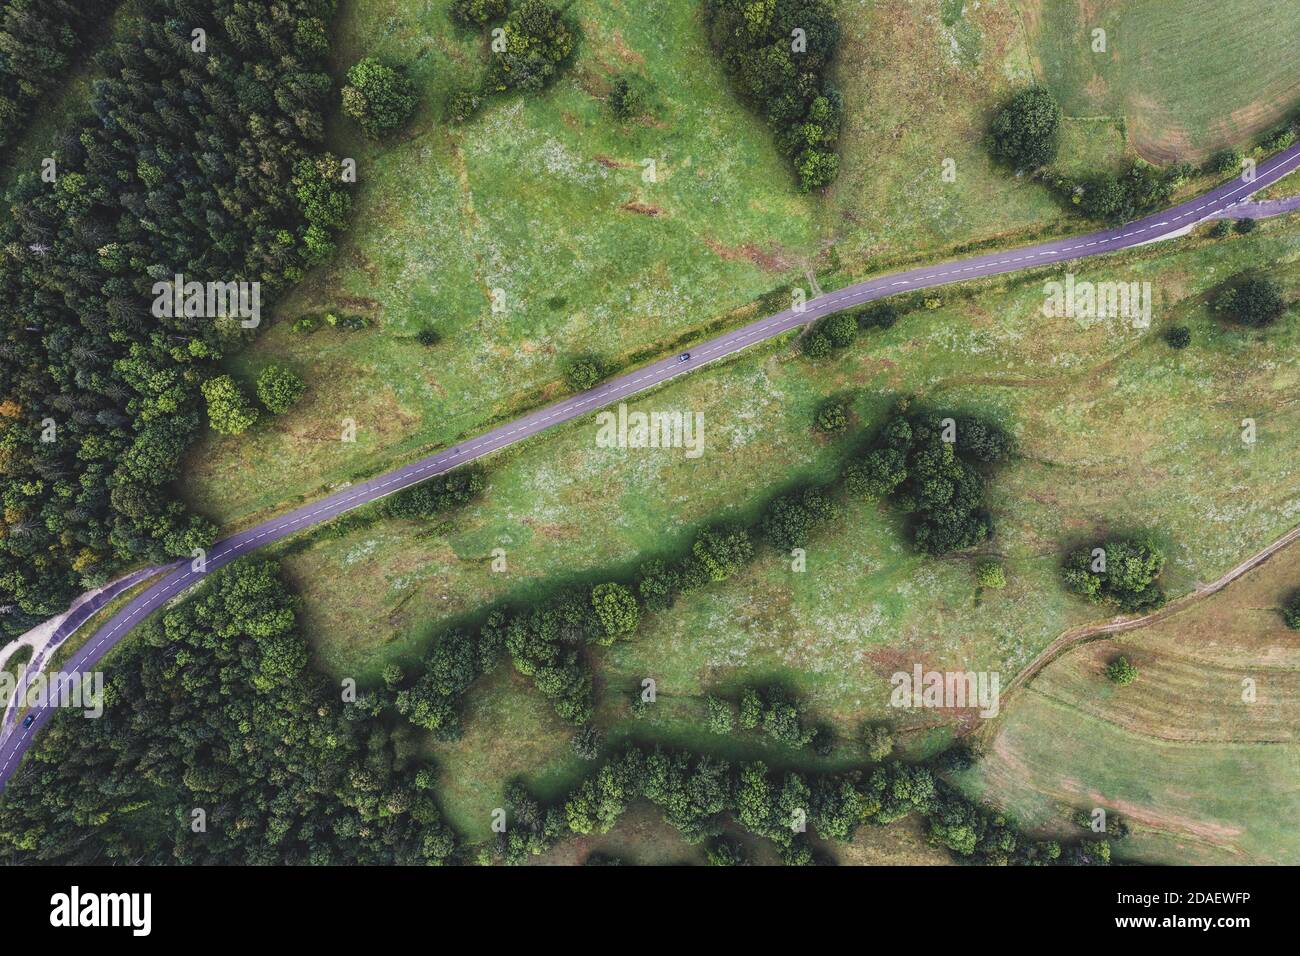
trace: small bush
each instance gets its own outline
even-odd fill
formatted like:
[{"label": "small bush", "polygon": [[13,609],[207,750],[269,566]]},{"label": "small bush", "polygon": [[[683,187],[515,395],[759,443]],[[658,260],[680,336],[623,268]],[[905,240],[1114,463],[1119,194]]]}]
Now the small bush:
[{"label": "small bush", "polygon": [[585,391],[597,385],[603,376],[600,362],[593,357],[587,356],[574,359],[569,362],[564,371],[565,380],[569,387],[575,391]]},{"label": "small bush", "polygon": [[1298,592],[1292,598],[1288,605],[1283,608],[1282,615],[1286,626],[1292,630],[1300,631],[1300,592]]},{"label": "small bush", "polygon": [[852,313],[845,311],[829,317],[821,323],[819,329],[827,338],[833,348],[844,348],[854,344],[858,331],[858,321]]},{"label": "small bush", "polygon": [[862,329],[876,328],[883,329],[889,329],[895,325],[899,317],[899,312],[896,306],[889,303],[876,303],[861,310],[857,316],[858,325]]},{"label": "small bush", "polygon": [[848,428],[849,422],[847,411],[843,403],[834,400],[830,400],[823,404],[816,415],[815,424],[817,430],[827,434],[838,434],[843,432]]},{"label": "small bush", "polygon": [[981,561],[976,568],[976,579],[979,586],[991,589],[1000,590],[1006,587],[1007,581],[1005,571],[1002,565],[995,561]]},{"label": "small bush", "polygon": [[448,116],[453,122],[460,123],[466,122],[475,116],[481,109],[485,98],[481,90],[474,88],[463,88],[454,92],[448,100],[447,111]]},{"label": "small bush", "polygon": [[732,705],[726,700],[711,695],[706,698],[707,718],[707,726],[711,733],[722,735],[731,734],[733,727],[733,714]]},{"label": "small bush", "polygon": [[1243,158],[1242,153],[1234,148],[1227,148],[1213,155],[1207,164],[1208,171],[1220,175],[1234,175],[1241,172],[1241,165]]},{"label": "small bush", "polygon": [[1254,231],[1257,227],[1257,221],[1251,218],[1243,218],[1235,222],[1234,226],[1235,230],[1238,234],[1245,235]]},{"label": "small bush", "polygon": [[762,700],[757,690],[753,688],[745,688],[741,696],[739,711],[739,724],[741,728],[748,730],[757,729],[763,715],[763,707]]},{"label": "small bush", "polygon": [[819,757],[829,757],[834,751],[834,732],[830,725],[822,723],[815,727],[812,734],[811,743],[812,748]]},{"label": "small bush", "polygon": [[256,382],[256,392],[263,406],[274,414],[283,414],[298,400],[306,389],[306,385],[300,377],[292,371],[276,365],[269,365],[260,372]]},{"label": "small bush", "polygon": [[830,355],[832,348],[830,340],[822,331],[813,330],[802,339],[802,350],[807,357],[814,360],[823,359]]},{"label": "small bush", "polygon": [[1106,670],[1106,675],[1111,681],[1120,686],[1126,686],[1134,682],[1138,676],[1138,670],[1126,657],[1122,656],[1108,663]]},{"label": "small bush", "polygon": [[1219,239],[1226,237],[1232,232],[1232,225],[1230,221],[1226,219],[1218,219],[1208,232],[1208,236],[1212,238]]},{"label": "small bush", "polygon": [[1297,141],[1297,132],[1292,126],[1286,126],[1272,132],[1264,141],[1264,148],[1271,151],[1286,149]]},{"label": "small bush", "polygon": [[573,753],[580,758],[586,760],[595,760],[599,755],[604,738],[603,734],[596,728],[589,725],[580,729],[571,737],[570,744]]},{"label": "small bush", "polygon": [[868,758],[874,762],[880,762],[886,759],[893,752],[895,744],[894,736],[889,727],[882,724],[871,724],[864,728],[863,741]]},{"label": "small bush", "polygon": [[615,117],[622,121],[628,121],[644,112],[646,99],[644,91],[638,78],[623,74],[614,79],[608,100],[609,106]]},{"label": "small bush", "polygon": [[732,839],[718,838],[706,845],[704,852],[706,861],[709,866],[731,867],[747,865],[747,859],[741,845]]},{"label": "small bush", "polygon": [[421,345],[427,347],[436,346],[441,342],[442,338],[439,332],[431,326],[425,326],[418,331],[415,337],[417,342]]},{"label": "small bush", "polygon": [[1190,344],[1192,338],[1190,330],[1187,326],[1176,325],[1169,328],[1165,334],[1165,340],[1170,347],[1179,350],[1187,348]]},{"label": "small bush", "polygon": [[480,27],[504,19],[509,11],[509,0],[453,0],[448,11],[452,20],[465,26]]}]

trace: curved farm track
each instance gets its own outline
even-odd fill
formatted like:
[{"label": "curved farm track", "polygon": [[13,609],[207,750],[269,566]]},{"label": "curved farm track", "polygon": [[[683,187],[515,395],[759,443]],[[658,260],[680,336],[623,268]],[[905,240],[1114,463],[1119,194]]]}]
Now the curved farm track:
[{"label": "curved farm track", "polygon": [[1153,612],[1137,617],[1117,617],[1105,622],[1084,625],[1065,631],[1016,674],[1010,683],[1002,690],[999,717],[976,724],[969,732],[989,740],[996,734],[1000,719],[1012,698],[1047,666],[1078,647],[1116,634],[1140,629],[1165,620],[1187,611],[1263,564],[1275,555],[1300,539],[1300,527],[1296,527],[1246,559],[1211,583],[1199,585],[1191,592]]}]

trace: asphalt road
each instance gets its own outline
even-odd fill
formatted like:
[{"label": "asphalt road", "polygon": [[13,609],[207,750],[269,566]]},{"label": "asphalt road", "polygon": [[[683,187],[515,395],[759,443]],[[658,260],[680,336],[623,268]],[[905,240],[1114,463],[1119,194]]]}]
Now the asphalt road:
[{"label": "asphalt road", "polygon": [[[162,568],[144,568],[128,574],[105,585],[96,591],[79,597],[50,634],[35,644],[27,644],[35,648],[33,657],[24,668],[15,692],[0,717],[0,745],[6,739],[20,709],[17,703],[33,679],[43,668],[45,659],[51,656],[65,640],[78,630],[99,610],[118,596],[137,584],[160,572]],[[20,646],[26,642],[20,638],[12,643]]]},{"label": "asphalt road", "polygon": [[[105,623],[63,667],[65,673],[90,671],[141,619],[210,573],[252,551],[459,466],[616,401],[624,399],[758,343],[842,310],[893,295],[1108,253],[1179,235],[1199,222],[1217,216],[1300,166],[1300,143],[1259,164],[1253,181],[1233,180],[1183,204],[1126,225],[1071,238],[908,270],[839,289],[808,302],[802,311],[785,310],[693,347],[687,362],[672,356],[536,411],[455,446],[265,522],[215,544],[203,572],[193,571],[189,561],[176,562],[171,573],[137,596]],[[52,708],[42,707],[28,711],[36,717],[30,727],[19,728],[0,745],[0,790],[6,784],[35,736],[51,717]]]}]

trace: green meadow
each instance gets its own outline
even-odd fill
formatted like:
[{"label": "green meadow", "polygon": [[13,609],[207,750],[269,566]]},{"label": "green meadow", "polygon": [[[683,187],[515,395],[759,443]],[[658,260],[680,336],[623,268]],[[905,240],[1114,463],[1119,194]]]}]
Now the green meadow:
[{"label": "green meadow", "polygon": [[[900,713],[887,707],[890,675],[919,661],[928,669],[998,670],[1006,681],[1062,631],[1103,612],[1062,592],[1057,569],[1067,548],[1111,533],[1147,528],[1160,532],[1171,554],[1165,584],[1176,595],[1208,581],[1295,525],[1300,506],[1293,479],[1300,413],[1293,400],[1299,376],[1295,312],[1265,331],[1226,327],[1208,307],[1223,282],[1260,262],[1273,262],[1291,297],[1300,291],[1300,227],[1279,220],[1250,235],[1215,241],[1198,236],[1074,266],[1080,281],[1150,281],[1155,303],[1150,330],[1044,317],[1044,281],[1063,277],[1056,269],[947,292],[939,307],[912,312],[890,331],[870,333],[829,363],[812,365],[787,339],[675,382],[631,404],[632,409],[703,413],[706,448],[696,460],[679,450],[597,448],[595,419],[578,421],[488,460],[489,487],[482,501],[436,523],[381,521],[337,534],[326,529],[284,547],[284,566],[300,593],[319,663],[330,673],[373,681],[388,660],[412,666],[441,631],[497,602],[522,602],[563,585],[628,577],[645,557],[678,553],[707,522],[757,517],[769,496],[798,481],[830,479],[853,449],[853,440],[830,440],[810,428],[815,409],[831,395],[849,401],[859,429],[876,423],[900,394],[940,407],[980,411],[1003,420],[1017,435],[1020,454],[994,477],[987,494],[998,534],[976,553],[926,561],[906,543],[901,517],[888,506],[849,505],[843,525],[808,549],[806,573],[792,571],[789,557],[764,549],[744,574],[647,618],[634,640],[595,653],[600,722],[612,735],[708,742],[699,728],[703,693],[757,680],[781,680],[797,690],[844,741],[830,761],[854,760],[852,741],[864,719],[893,719],[915,753],[926,753],[975,720],[974,713]],[[465,738],[434,748],[446,770],[448,812],[473,832],[505,778],[522,772],[561,784],[582,769],[567,747],[568,731],[518,676],[503,670],[469,693]],[[980,592],[972,564],[985,555],[1003,561],[1011,584],[1002,592]],[[655,678],[660,701],[644,721],[629,720],[625,703],[646,676]],[[1179,353],[1159,333],[1172,322],[1190,326],[1194,345]],[[1256,419],[1258,440],[1249,446],[1240,437],[1243,418]],[[492,571],[493,550],[505,551],[506,571]]]}]

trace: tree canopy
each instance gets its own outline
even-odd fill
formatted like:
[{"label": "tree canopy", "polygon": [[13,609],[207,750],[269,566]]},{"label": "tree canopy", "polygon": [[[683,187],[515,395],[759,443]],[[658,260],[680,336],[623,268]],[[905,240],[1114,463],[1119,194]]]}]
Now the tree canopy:
[{"label": "tree canopy", "polygon": [[342,91],[342,108],[344,113],[358,123],[366,134],[374,138],[381,138],[393,132],[409,121],[418,103],[415,87],[402,68],[386,64],[373,57],[366,57],[355,64],[347,71],[347,82]]},{"label": "tree canopy", "polygon": [[106,674],[104,715],[89,721],[74,709],[57,712],[0,798],[0,859],[7,863],[382,864],[439,863],[455,851],[455,836],[442,820],[426,783],[431,771],[405,722],[345,701],[341,688],[310,671],[308,646],[297,626],[296,604],[271,563],[244,560],[213,574],[199,593],[150,620],[116,652]]},{"label": "tree canopy", "polygon": [[1032,86],[1017,92],[994,117],[990,129],[993,153],[1019,169],[1034,169],[1049,164],[1055,159],[1059,143],[1059,130],[1062,117],[1061,108],[1050,91],[1040,86]]},{"label": "tree canopy", "polygon": [[828,81],[828,68],[840,38],[840,27],[830,0],[706,0],[705,17],[711,42],[740,91],[774,129],[778,147],[792,161],[803,192],[829,185],[838,174],[839,158],[835,151],[843,119],[842,96]]},{"label": "tree canopy", "polygon": [[1064,580],[1068,589],[1098,602],[1113,604],[1127,612],[1135,612],[1161,606],[1166,598],[1157,582],[1165,563],[1164,551],[1149,534],[1135,537],[1109,540],[1099,547],[1083,547],[1071,553],[1065,563]]}]

